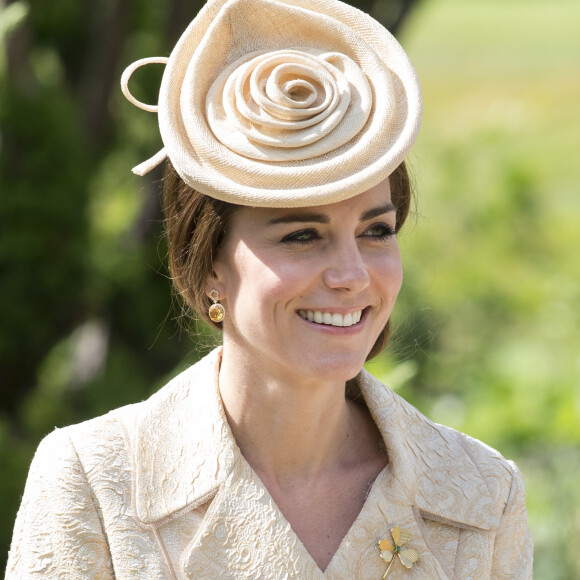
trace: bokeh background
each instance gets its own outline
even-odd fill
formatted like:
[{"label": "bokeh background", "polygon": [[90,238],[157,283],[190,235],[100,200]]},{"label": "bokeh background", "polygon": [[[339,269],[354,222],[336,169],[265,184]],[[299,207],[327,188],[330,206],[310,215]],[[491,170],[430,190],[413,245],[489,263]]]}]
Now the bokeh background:
[{"label": "bokeh background", "polygon": [[[424,87],[425,111],[422,132],[410,160],[417,191],[416,216],[401,234],[406,279],[395,316],[396,333],[388,353],[368,365],[371,370],[430,417],[478,437],[518,462],[526,481],[528,509],[535,546],[535,579],[580,579],[580,289],[580,161],[580,3],[576,0],[388,0],[357,2],[393,29],[412,59]],[[200,0],[50,0],[2,0],[0,11],[0,467],[0,570],[4,563],[30,460],[40,439],[51,430],[147,397],[177,372],[206,353],[213,339],[204,328],[183,328],[167,277],[159,200],[160,171],[138,179],[128,170],[161,148],[155,116],[134,108],[122,98],[117,82],[124,67],[143,56],[165,55],[200,7]],[[155,103],[162,67],[155,65],[137,72],[131,86],[140,100]]]}]

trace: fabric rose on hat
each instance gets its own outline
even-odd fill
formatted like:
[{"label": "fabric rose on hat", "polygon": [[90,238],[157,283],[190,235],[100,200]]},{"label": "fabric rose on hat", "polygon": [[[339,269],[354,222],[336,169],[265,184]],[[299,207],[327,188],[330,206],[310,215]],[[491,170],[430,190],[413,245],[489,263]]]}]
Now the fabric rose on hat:
[{"label": "fabric rose on hat", "polygon": [[252,54],[235,62],[224,70],[210,88],[207,99],[207,122],[216,138],[233,151],[250,158],[271,161],[303,160],[329,152],[348,142],[362,130],[371,111],[372,93],[366,78],[356,63],[343,54],[290,49]]},{"label": "fabric rose on hat", "polygon": [[169,58],[161,86],[158,113],[164,151],[134,170],[142,175],[167,155],[184,181],[204,194],[235,203],[257,206],[284,207],[317,205],[345,199],[369,189],[384,179],[401,163],[416,138],[421,118],[421,92],[413,69],[399,43],[375,20],[356,9],[335,0],[209,0],[185,32]]}]

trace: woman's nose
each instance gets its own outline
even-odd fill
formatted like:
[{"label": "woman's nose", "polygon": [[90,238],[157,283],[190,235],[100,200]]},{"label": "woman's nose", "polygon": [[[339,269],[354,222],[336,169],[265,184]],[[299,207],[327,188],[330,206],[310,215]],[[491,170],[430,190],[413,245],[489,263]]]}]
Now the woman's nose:
[{"label": "woman's nose", "polygon": [[359,292],[365,289],[370,283],[370,277],[364,260],[356,241],[353,240],[348,242],[342,242],[333,247],[328,264],[324,272],[324,283],[330,288],[347,290],[353,292]]}]

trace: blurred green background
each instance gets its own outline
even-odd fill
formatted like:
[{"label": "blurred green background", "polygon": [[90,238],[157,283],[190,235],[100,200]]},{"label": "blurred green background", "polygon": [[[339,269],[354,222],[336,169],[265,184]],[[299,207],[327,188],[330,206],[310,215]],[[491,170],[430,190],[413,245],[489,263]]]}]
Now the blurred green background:
[{"label": "blurred green background", "polygon": [[[418,195],[416,216],[401,234],[406,281],[395,314],[396,335],[387,354],[369,364],[371,370],[432,418],[483,440],[518,462],[527,485],[529,517],[535,544],[535,578],[552,580],[580,578],[580,404],[580,226],[578,141],[580,120],[580,3],[576,0],[383,0],[358,3],[396,30],[421,79],[426,104],[422,132],[410,160]],[[143,56],[165,55],[201,5],[196,0],[114,0],[90,3],[77,0],[3,0],[0,11],[0,460],[4,475],[0,480],[0,569],[5,557],[28,466],[39,440],[54,428],[101,414],[112,408],[144,398],[208,350],[213,338],[202,328],[180,329],[164,263],[165,252],[159,207],[159,172],[138,179],[128,170],[161,148],[155,116],[131,107],[116,88],[123,67]],[[162,66],[151,66],[136,73],[132,86],[138,98],[155,103]]]}]

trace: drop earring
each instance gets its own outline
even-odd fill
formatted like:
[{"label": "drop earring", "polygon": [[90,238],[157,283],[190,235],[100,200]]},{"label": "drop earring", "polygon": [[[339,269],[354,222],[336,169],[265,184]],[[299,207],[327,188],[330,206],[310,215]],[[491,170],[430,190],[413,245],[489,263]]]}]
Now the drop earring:
[{"label": "drop earring", "polygon": [[208,311],[209,317],[213,322],[218,323],[222,322],[225,316],[225,308],[217,301],[220,299],[218,290],[212,289],[209,295],[213,302]]}]

